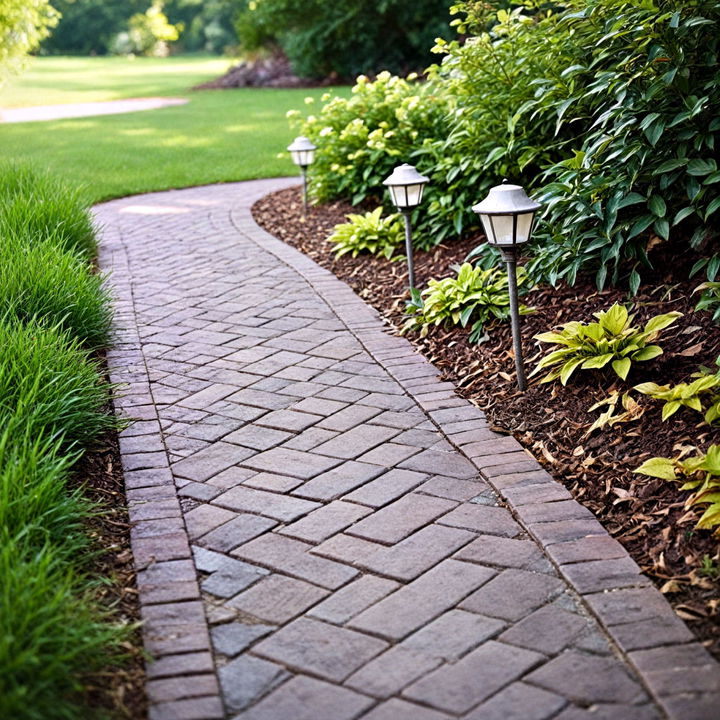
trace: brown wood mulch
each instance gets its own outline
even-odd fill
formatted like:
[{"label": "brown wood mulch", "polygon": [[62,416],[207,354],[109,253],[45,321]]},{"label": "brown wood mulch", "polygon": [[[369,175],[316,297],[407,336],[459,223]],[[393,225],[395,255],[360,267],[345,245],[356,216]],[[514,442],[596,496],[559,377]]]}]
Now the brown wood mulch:
[{"label": "brown wood mulch", "polygon": [[97,513],[86,522],[86,531],[90,537],[94,554],[88,571],[93,577],[104,578],[96,594],[100,606],[107,614],[107,621],[132,627],[132,631],[119,649],[122,658],[117,664],[84,678],[85,704],[116,720],[144,720],[147,716],[147,701],[145,690],[144,652],[140,627],[140,611],[135,571],[130,542],[130,529],[117,433],[109,432],[96,447],[82,458],[73,476],[74,482],[81,485],[87,498],[96,505]]},{"label": "brown wood mulch", "polygon": [[[655,274],[632,300],[637,325],[655,315],[675,310],[684,316],[661,335],[663,355],[648,363],[636,363],[626,382],[605,371],[577,372],[565,388],[558,383],[540,384],[536,375],[525,394],[516,391],[510,327],[499,323],[489,329],[489,341],[471,346],[466,329],[432,328],[424,339],[413,331],[406,335],[461,393],[485,411],[494,428],[513,434],[575,498],[595,513],[611,535],[620,541],[709,650],[720,659],[720,547],[717,536],[694,528],[700,513],[685,508],[686,494],[676,484],[633,474],[632,470],[649,457],[674,455],[678,445],[705,447],[720,442],[720,429],[704,425],[700,414],[684,408],[666,422],[661,422],[661,404],[637,393],[632,395],[642,407],[641,418],[588,434],[587,430],[599,413],[587,409],[616,390],[623,392],[644,381],[670,384],[687,380],[700,364],[712,367],[720,352],[720,328],[711,322],[710,313],[693,311],[698,296],[691,293],[700,280],[687,280],[691,257],[674,247],[655,249]],[[347,212],[359,212],[346,203],[336,202],[311,208],[303,219],[299,187],[267,195],[252,208],[255,220],[273,235],[294,246],[339,277],[380,312],[394,331],[399,332],[408,317],[403,314],[407,297],[405,263],[366,255],[336,259],[326,238],[336,223],[344,222]],[[574,286],[540,287],[527,294],[523,302],[537,310],[522,319],[522,333],[528,373],[547,350],[532,337],[570,320],[592,320],[592,313],[628,299],[625,291],[614,289],[598,292],[591,279],[582,279]],[[416,284],[422,289],[431,277],[449,276],[451,264],[460,263],[481,240],[478,235],[441,245],[428,252],[415,253]]]}]

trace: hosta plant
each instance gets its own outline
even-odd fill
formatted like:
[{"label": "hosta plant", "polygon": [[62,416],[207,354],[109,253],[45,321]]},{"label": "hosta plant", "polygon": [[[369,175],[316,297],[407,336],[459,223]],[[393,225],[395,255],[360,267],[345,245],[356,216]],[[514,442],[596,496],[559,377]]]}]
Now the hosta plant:
[{"label": "hosta plant", "polygon": [[[665,401],[662,411],[662,421],[670,417],[682,407],[688,407],[702,413],[704,409],[701,398],[710,395],[712,399],[712,408],[716,405],[716,399],[717,391],[720,386],[720,378],[716,375],[704,375],[689,383],[679,383],[673,386],[659,385],[653,382],[648,382],[635,386],[635,390],[643,394]],[[706,416],[706,422],[713,421]]]},{"label": "hosta plant", "polygon": [[540,382],[549,382],[559,378],[564,386],[576,369],[601,369],[610,364],[615,373],[622,379],[626,379],[633,362],[650,360],[662,354],[662,348],[654,343],[659,337],[662,330],[673,324],[682,313],[672,312],[656,316],[650,319],[642,330],[633,325],[633,318],[624,306],[616,303],[608,310],[594,313],[598,321],[589,323],[574,321],[562,325],[560,331],[543,333],[535,336],[539,341],[553,344],[560,347],[541,359],[532,375],[545,368],[554,367]]},{"label": "hosta plant", "polygon": [[712,282],[708,281],[695,288],[694,292],[701,291],[701,297],[695,308],[696,311],[705,310],[712,313],[712,320],[716,322],[720,321],[720,282]]},{"label": "hosta plant", "polygon": [[672,481],[684,481],[681,489],[694,491],[687,501],[687,506],[707,506],[697,524],[698,529],[715,529],[715,534],[720,534],[720,446],[712,444],[705,453],[700,452],[684,459],[682,453],[674,458],[654,457],[646,461],[633,472]]},{"label": "hosta plant", "polygon": [[[509,317],[510,310],[507,274],[498,268],[484,269],[467,263],[455,268],[457,275],[439,280],[431,279],[426,289],[421,292],[414,290],[407,310],[412,316],[403,329],[414,329],[421,328],[421,334],[425,336],[430,325],[459,325],[464,328],[471,324],[470,342],[477,342],[483,335],[485,325],[492,319],[505,320]],[[526,275],[523,268],[518,268],[518,285],[521,292],[527,289]],[[521,305],[520,312],[524,314],[530,312],[530,308]]]},{"label": "hosta plant", "polygon": [[350,253],[354,257],[363,252],[374,254],[381,254],[390,259],[395,253],[398,247],[403,241],[403,227],[402,222],[397,214],[382,218],[383,207],[378,208],[363,215],[351,214],[347,216],[349,222],[336,225],[328,240],[335,245],[334,250],[337,257]]}]

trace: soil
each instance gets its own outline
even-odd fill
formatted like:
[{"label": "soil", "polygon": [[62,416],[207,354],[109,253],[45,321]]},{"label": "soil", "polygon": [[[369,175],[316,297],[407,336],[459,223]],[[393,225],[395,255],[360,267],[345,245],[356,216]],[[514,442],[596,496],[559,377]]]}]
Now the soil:
[{"label": "soil", "polygon": [[140,618],[139,599],[130,540],[130,524],[127,510],[117,432],[107,434],[94,449],[83,457],[74,475],[74,481],[82,487],[87,497],[98,506],[100,512],[85,523],[96,553],[88,570],[92,576],[107,579],[99,585],[97,596],[100,604],[108,614],[108,621],[135,627],[120,649],[123,658],[120,662],[84,679],[87,706],[103,711],[115,720],[144,720],[147,716],[147,700],[145,694],[145,674],[142,638],[139,626]]},{"label": "soil", "polygon": [[[525,393],[516,390],[510,325],[491,325],[486,343],[470,345],[467,329],[432,327],[425,338],[412,331],[405,335],[458,388],[458,392],[484,410],[495,430],[511,434],[560,482],[599,518],[610,534],[619,540],[708,649],[720,660],[720,547],[717,536],[694,528],[700,513],[685,506],[687,495],[677,484],[632,473],[649,456],[674,456],[681,445],[701,448],[720,443],[720,429],[703,424],[701,414],[684,408],[667,421],[661,422],[660,403],[637,393],[631,395],[640,404],[640,418],[588,434],[588,428],[602,411],[589,412],[589,407],[615,391],[623,393],[642,381],[669,384],[688,380],[701,364],[712,367],[720,352],[720,328],[711,322],[710,313],[693,311],[698,296],[691,293],[699,281],[686,279],[693,259],[683,248],[664,244],[652,250],[656,270],[632,301],[636,324],[644,324],[650,317],[674,310],[684,315],[660,336],[664,354],[649,363],[635,363],[625,382],[605,370],[576,372],[566,387],[556,383],[540,384],[536,375]],[[273,235],[294,246],[342,279],[383,315],[392,331],[399,334],[406,320],[407,272],[405,264],[367,255],[336,259],[326,238],[336,223],[344,222],[347,213],[359,210],[341,201],[311,208],[304,218],[299,187],[267,195],[252,208],[256,221]],[[538,287],[522,298],[535,312],[522,318],[522,337],[528,373],[548,350],[532,337],[570,320],[592,320],[592,313],[629,298],[623,290],[611,289],[598,292],[591,278],[580,278],[575,286]],[[422,289],[430,278],[446,277],[483,238],[477,234],[415,254],[416,285]]]}]

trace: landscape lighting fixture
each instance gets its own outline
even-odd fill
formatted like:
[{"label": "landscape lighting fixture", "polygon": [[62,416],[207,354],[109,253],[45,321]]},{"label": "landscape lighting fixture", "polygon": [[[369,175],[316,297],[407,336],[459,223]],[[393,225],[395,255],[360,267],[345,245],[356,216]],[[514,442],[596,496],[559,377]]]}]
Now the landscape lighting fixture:
[{"label": "landscape lighting fixture", "polygon": [[388,187],[393,202],[404,218],[406,251],[408,266],[409,283],[410,289],[415,288],[410,213],[421,203],[424,187],[430,179],[419,174],[414,166],[408,164],[404,164],[395,168],[393,173],[382,183]]},{"label": "landscape lighting fixture", "polygon": [[529,198],[521,186],[510,184],[505,180],[501,185],[491,188],[486,198],[472,208],[480,217],[489,244],[499,250],[507,267],[513,341],[518,386],[520,390],[526,390],[526,380],[523,363],[520,331],[516,266],[517,262],[518,250],[529,241],[532,232],[535,215],[541,205]]},{"label": "landscape lighting fixture", "polygon": [[298,136],[287,149],[291,154],[292,161],[300,168],[303,182],[303,214],[307,213],[307,167],[313,163],[317,148],[307,137]]}]

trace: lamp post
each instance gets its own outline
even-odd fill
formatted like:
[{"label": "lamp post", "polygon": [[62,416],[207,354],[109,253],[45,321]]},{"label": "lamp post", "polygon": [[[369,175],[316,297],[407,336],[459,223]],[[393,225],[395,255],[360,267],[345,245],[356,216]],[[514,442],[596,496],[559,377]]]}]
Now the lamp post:
[{"label": "lamp post", "polygon": [[523,363],[519,312],[516,268],[519,249],[530,239],[535,215],[541,205],[529,198],[522,187],[510,184],[504,179],[503,184],[491,188],[486,198],[471,209],[480,216],[489,244],[499,249],[507,267],[513,341],[518,386],[520,390],[526,390],[526,380]]},{"label": "lamp post", "polygon": [[404,164],[395,168],[392,174],[383,182],[389,189],[393,202],[404,218],[406,251],[408,265],[409,285],[412,290],[415,286],[410,213],[421,203],[425,184],[429,181],[427,177],[420,175],[413,165]]},{"label": "lamp post", "polygon": [[307,167],[313,163],[317,147],[306,137],[299,135],[287,149],[291,154],[293,162],[300,168],[303,182],[303,214],[307,213]]}]

